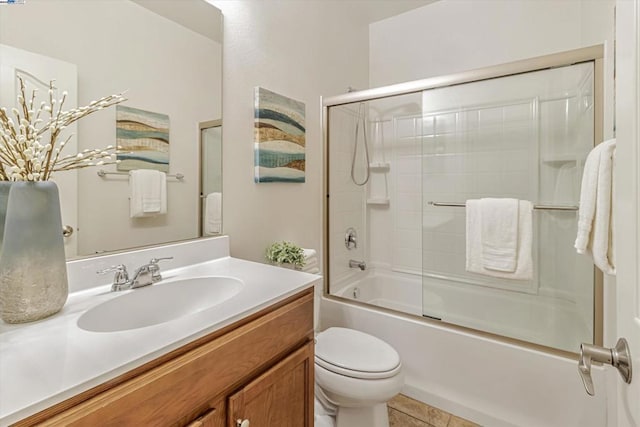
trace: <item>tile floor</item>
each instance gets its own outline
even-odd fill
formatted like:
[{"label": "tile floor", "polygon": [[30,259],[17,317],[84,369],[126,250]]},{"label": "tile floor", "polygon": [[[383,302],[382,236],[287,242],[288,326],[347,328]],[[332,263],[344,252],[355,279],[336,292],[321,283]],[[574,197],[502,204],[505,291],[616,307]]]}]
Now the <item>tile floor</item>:
[{"label": "tile floor", "polygon": [[453,415],[410,398],[404,395],[400,394],[387,403],[390,427],[480,427],[479,425]]}]

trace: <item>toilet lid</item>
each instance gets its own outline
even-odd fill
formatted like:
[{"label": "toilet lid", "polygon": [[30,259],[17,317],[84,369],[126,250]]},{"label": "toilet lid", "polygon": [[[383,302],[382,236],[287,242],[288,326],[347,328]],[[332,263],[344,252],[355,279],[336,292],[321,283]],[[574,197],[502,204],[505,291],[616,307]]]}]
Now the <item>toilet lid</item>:
[{"label": "toilet lid", "polygon": [[315,350],[315,360],[317,364],[335,373],[357,378],[387,378],[397,374],[401,367],[399,355],[389,344],[371,335],[351,329],[332,327],[317,335]]}]

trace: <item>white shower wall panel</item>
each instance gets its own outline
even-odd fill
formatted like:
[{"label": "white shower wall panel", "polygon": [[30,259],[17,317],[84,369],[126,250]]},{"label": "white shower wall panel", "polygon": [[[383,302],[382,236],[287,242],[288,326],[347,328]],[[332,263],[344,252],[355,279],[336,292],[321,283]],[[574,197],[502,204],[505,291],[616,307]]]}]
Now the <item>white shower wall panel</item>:
[{"label": "white shower wall panel", "polygon": [[[366,248],[367,244],[365,228],[365,208],[366,187],[355,185],[351,177],[351,168],[353,152],[355,141],[355,126],[357,118],[357,109],[345,107],[334,109],[329,118],[331,122],[330,147],[329,157],[331,170],[329,175],[330,179],[331,197],[329,201],[330,217],[330,246],[333,250],[328,254],[333,279],[332,285],[348,278],[355,273],[348,265],[348,259],[364,260],[366,255]],[[358,236],[358,247],[348,250],[345,245],[345,233],[348,228],[354,228]],[[357,168],[358,177],[362,176],[362,170]]]}]

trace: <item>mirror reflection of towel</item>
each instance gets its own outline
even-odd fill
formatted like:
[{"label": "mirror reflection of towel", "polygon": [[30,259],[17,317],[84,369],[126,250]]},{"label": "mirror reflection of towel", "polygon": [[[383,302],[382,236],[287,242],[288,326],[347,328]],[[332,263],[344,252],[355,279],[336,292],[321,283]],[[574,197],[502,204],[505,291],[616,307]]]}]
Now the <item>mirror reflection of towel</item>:
[{"label": "mirror reflection of towel", "polygon": [[222,194],[219,192],[215,192],[207,194],[205,201],[204,233],[207,235],[213,235],[222,233]]},{"label": "mirror reflection of towel", "polygon": [[156,170],[141,169],[129,171],[130,207],[130,217],[135,218],[148,217],[166,214],[167,208],[166,173]]}]

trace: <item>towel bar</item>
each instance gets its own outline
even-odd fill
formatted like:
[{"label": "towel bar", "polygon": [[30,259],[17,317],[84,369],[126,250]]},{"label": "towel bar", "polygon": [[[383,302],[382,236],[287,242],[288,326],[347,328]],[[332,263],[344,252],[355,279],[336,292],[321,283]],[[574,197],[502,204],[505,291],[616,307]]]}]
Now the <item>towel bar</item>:
[{"label": "towel bar", "polygon": [[[579,206],[564,206],[542,205],[534,205],[532,209],[541,210],[547,210],[570,211],[577,211]],[[429,201],[428,204],[437,207],[465,207],[466,205],[465,203],[439,202]]]},{"label": "towel bar", "polygon": [[[127,175],[128,177],[129,173],[127,172],[108,172],[102,169],[97,171],[98,176],[103,178],[107,175]],[[180,173],[175,173],[177,174],[167,174],[167,177],[175,178],[181,182],[184,178],[184,174]]]}]

